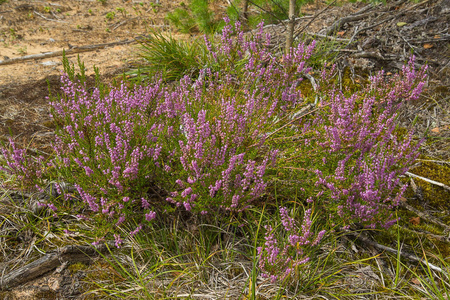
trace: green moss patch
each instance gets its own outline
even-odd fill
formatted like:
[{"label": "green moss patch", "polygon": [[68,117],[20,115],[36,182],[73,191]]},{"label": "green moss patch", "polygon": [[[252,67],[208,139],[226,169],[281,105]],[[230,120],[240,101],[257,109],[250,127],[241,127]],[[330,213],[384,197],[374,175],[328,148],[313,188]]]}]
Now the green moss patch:
[{"label": "green moss patch", "polygon": [[[423,200],[431,206],[441,209],[450,209],[450,191],[447,190],[441,187],[420,179],[418,178],[413,178],[417,186],[420,187],[423,193]],[[417,175],[448,185],[450,182],[450,166],[431,162],[423,161],[421,165],[413,169],[411,172]],[[446,222],[450,222],[450,218],[447,218]]]}]

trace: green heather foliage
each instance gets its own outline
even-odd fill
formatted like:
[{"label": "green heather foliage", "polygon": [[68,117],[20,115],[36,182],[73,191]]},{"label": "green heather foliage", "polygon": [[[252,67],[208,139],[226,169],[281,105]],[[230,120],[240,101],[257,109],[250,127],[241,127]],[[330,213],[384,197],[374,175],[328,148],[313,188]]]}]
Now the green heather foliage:
[{"label": "green heather foliage", "polygon": [[[56,212],[75,202],[78,217],[97,225],[96,242],[114,236],[117,248],[124,242],[118,230],[123,222],[130,220],[137,226],[129,233],[135,235],[144,228],[150,229],[154,218],[178,210],[205,215],[239,216],[250,208],[257,209],[276,197],[297,201],[306,208],[301,223],[283,206],[280,210],[281,229],[286,234],[273,236],[273,227],[266,226],[265,241],[259,241],[258,256],[262,273],[273,280],[284,280],[309,259],[306,250],[317,246],[325,233],[322,228],[312,226],[312,211],[322,211],[317,218],[343,226],[358,224],[367,227],[388,227],[397,222],[392,213],[406,187],[400,187],[399,177],[405,173],[417,157],[420,141],[414,141],[411,131],[398,137],[395,133],[397,112],[403,103],[418,97],[424,84],[426,67],[415,71],[413,57],[397,75],[387,79],[382,72],[370,78],[367,86],[356,92],[342,92],[334,81],[334,68],[322,70],[319,89],[311,98],[304,98],[301,88],[315,44],[306,45],[301,43],[280,59],[269,50],[270,36],[264,34],[261,23],[257,35],[245,40],[238,21],[232,26],[227,19],[219,43],[213,43],[205,38],[207,64],[198,70],[198,78],[182,77],[176,85],[165,85],[161,79],[129,89],[125,83],[117,87],[106,87],[97,81],[97,88],[89,89],[85,81],[84,66],[80,63],[81,75],[76,76],[73,68],[65,61],[66,74],[62,75],[62,96],[52,99],[52,116],[57,126],[53,157],[34,159],[12,142],[1,149],[3,156],[2,171],[18,177],[16,181],[43,191],[49,181],[54,183],[58,196],[43,205]],[[73,194],[64,191],[67,185],[73,185],[77,192]]]}]

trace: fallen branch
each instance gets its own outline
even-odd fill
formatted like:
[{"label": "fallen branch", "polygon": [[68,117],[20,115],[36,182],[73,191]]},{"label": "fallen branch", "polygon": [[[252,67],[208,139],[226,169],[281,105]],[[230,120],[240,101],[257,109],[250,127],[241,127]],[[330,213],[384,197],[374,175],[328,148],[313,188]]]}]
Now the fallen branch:
[{"label": "fallen branch", "polygon": [[294,38],[294,40],[298,38],[298,37],[313,21],[320,15],[324,12],[332,5],[337,1],[335,0],[332,2],[327,6],[319,12],[312,17],[312,18],[302,29],[295,33]]},{"label": "fallen branch", "polygon": [[[345,24],[351,22],[358,21],[367,17],[373,15],[373,12],[364,13],[356,14],[344,17],[334,22],[326,31],[325,35],[330,35],[337,31]],[[400,16],[411,10],[428,2],[430,0],[426,0],[413,6],[400,11],[400,12],[379,22],[363,28],[356,32],[356,35],[369,29],[371,29]],[[392,3],[391,7],[395,7],[399,5],[405,1],[401,0],[396,3]],[[381,12],[391,10],[387,7],[379,11]]]},{"label": "fallen branch", "polygon": [[440,268],[432,264],[427,261],[416,256],[405,252],[399,251],[394,249],[377,243],[377,242],[373,241],[366,237],[353,233],[347,232],[346,234],[364,243],[372,246],[379,249],[393,253],[397,255],[399,255],[410,260],[420,262],[426,265],[431,269],[439,272],[447,276],[448,278],[448,274]]},{"label": "fallen branch", "polygon": [[450,164],[450,161],[433,160],[424,159],[415,159],[419,161],[430,162],[441,164]]},{"label": "fallen branch", "polygon": [[66,21],[63,21],[55,19],[51,19],[46,17],[38,12],[34,10],[33,13],[44,19],[48,21],[52,21],[56,22],[67,23]]},{"label": "fallen branch", "polygon": [[363,51],[351,49],[347,49],[343,48],[345,49],[334,49],[331,51],[338,52],[346,52],[351,54],[348,54],[355,58],[370,58],[382,60],[391,60],[396,58],[387,58],[383,57],[380,53],[375,52]]},{"label": "fallen branch", "polygon": [[115,25],[112,29],[112,31],[116,30],[117,28],[127,23],[128,21],[128,19],[126,19],[116,24]]},{"label": "fallen branch", "polygon": [[358,21],[365,18],[373,15],[372,11],[367,13],[365,13],[357,15],[352,15],[342,18],[341,18],[332,24],[328,30],[327,28],[325,35],[330,35],[334,33],[340,29],[344,24],[351,22]]},{"label": "fallen branch", "polygon": [[439,186],[449,191],[450,191],[450,186],[448,186],[444,184],[427,178],[417,175],[414,174],[409,172],[406,172],[405,174],[411,177],[419,178],[420,179],[434,185]]},{"label": "fallen branch", "polygon": [[137,39],[130,40],[125,40],[116,42],[99,44],[74,47],[66,50],[62,50],[52,52],[48,52],[37,54],[24,56],[22,57],[4,60],[0,61],[0,65],[7,65],[11,64],[18,63],[30,60],[41,59],[53,57],[62,56],[65,51],[66,56],[67,55],[78,53],[92,51],[94,50],[111,46],[128,44],[136,42]]},{"label": "fallen branch", "polygon": [[[55,12],[51,11],[53,12],[51,12],[54,17],[58,20],[61,20],[61,18],[56,15]],[[63,22],[65,21],[60,21]]]},{"label": "fallen branch", "polygon": [[110,29],[112,26],[112,31],[116,30],[119,27],[125,24],[130,21],[132,21],[140,18],[138,17],[133,17],[135,18],[127,19],[126,19],[122,21],[116,23],[111,26]]},{"label": "fallen branch", "polygon": [[47,254],[35,261],[9,273],[1,277],[0,278],[0,290],[5,290],[10,289],[37,278],[40,276],[57,268],[65,262],[77,262],[90,261],[93,256],[97,256],[99,252],[102,253],[106,252],[109,248],[105,244],[96,247],[92,246],[74,246],[72,245],[61,248],[53,252]]},{"label": "fallen branch", "polygon": [[365,13],[370,10],[371,10],[376,7],[376,5],[370,4],[367,5],[351,15],[356,15]]},{"label": "fallen branch", "polygon": [[313,33],[307,32],[306,34],[310,36],[321,38],[329,39],[334,41],[343,42],[348,42],[351,40],[349,39],[343,38],[339,38],[332,36],[328,36],[323,34]]}]

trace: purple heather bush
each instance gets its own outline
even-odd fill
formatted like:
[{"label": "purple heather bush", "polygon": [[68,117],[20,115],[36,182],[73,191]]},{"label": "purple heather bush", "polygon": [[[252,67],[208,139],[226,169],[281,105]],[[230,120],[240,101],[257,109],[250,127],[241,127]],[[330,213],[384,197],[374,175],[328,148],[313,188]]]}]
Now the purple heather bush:
[{"label": "purple heather bush", "polygon": [[[319,190],[315,201],[325,206],[334,217],[348,225],[359,223],[367,227],[374,228],[379,225],[388,228],[396,222],[392,208],[398,205],[406,187],[399,188],[399,181],[417,157],[421,141],[414,141],[412,131],[402,135],[396,132],[396,120],[399,109],[406,102],[418,98],[425,83],[426,66],[418,71],[414,70],[414,58],[412,58],[400,73],[387,80],[383,72],[369,78],[370,84],[359,91],[349,95],[331,85],[324,84],[318,111],[313,117],[300,120],[298,126],[303,133],[303,138],[287,160],[307,170],[307,176],[311,177],[311,170],[315,173],[315,185]],[[308,161],[302,153],[308,153]]]},{"label": "purple heather bush", "polygon": [[[425,68],[415,72],[413,59],[405,66],[400,74],[387,80],[382,72],[370,79],[370,86],[352,94],[338,90],[332,78],[332,71],[324,71],[317,106],[311,111],[306,110],[311,101],[302,97],[301,85],[314,45],[299,44],[286,55],[279,57],[269,50],[270,36],[263,33],[262,24],[254,38],[246,39],[238,23],[225,25],[220,42],[214,43],[205,38],[210,57],[196,79],[185,77],[176,85],[163,85],[162,80],[129,89],[125,83],[117,87],[89,89],[84,81],[76,79],[71,73],[62,75],[62,95],[51,102],[53,118],[58,127],[54,144],[55,156],[44,166],[42,160],[31,160],[11,142],[11,148],[1,150],[6,163],[2,170],[17,175],[32,186],[44,184],[43,178],[74,184],[85,215],[80,215],[108,229],[97,236],[100,241],[108,232],[114,235],[118,248],[123,241],[114,229],[132,217],[138,226],[129,234],[134,235],[157,216],[157,212],[177,207],[201,214],[214,213],[220,210],[239,212],[265,199],[269,184],[279,176],[297,180],[297,189],[311,193],[304,205],[318,205],[346,224],[360,222],[369,227],[388,226],[395,222],[390,209],[396,206],[405,188],[399,189],[399,176],[405,173],[416,157],[420,142],[414,142],[412,134],[398,135],[395,130],[397,113],[402,103],[417,98],[424,84]],[[301,233],[283,208],[280,213],[287,240],[277,240],[268,226],[265,245],[259,249],[261,270],[274,280],[288,278],[295,267],[307,261],[302,248],[318,244],[325,232],[311,233],[310,210],[305,211]],[[282,175],[275,168],[285,168],[304,171]],[[161,191],[159,201],[148,196],[155,191]],[[53,203],[55,208],[66,205],[59,200]],[[65,194],[67,202],[72,196]]]},{"label": "purple heather bush", "polygon": [[[175,178],[175,188],[171,191],[167,200],[179,206],[205,213],[211,209],[219,207],[234,211],[241,211],[264,194],[267,184],[264,178],[267,168],[274,165],[278,151],[265,146],[265,139],[275,120],[280,118],[301,103],[300,91],[297,87],[302,80],[301,73],[309,70],[304,66],[312,51],[314,46],[299,45],[292,54],[281,61],[267,50],[267,46],[271,37],[263,35],[262,26],[254,40],[245,40],[237,22],[234,27],[230,25],[225,26],[220,43],[215,47],[206,39],[207,48],[210,52],[210,68],[201,71],[198,79],[194,80],[184,77],[175,93],[167,94],[160,110],[166,112],[170,112],[170,117],[176,116],[182,136],[178,138],[178,145],[173,146],[163,169],[167,174],[166,178]],[[170,108],[176,108],[175,112]]]},{"label": "purple heather bush", "polygon": [[420,94],[425,83],[425,67],[416,72],[414,68],[414,56],[399,74],[385,81],[383,71],[370,78],[370,85],[348,97],[341,91],[335,91],[329,92],[329,97],[324,103],[327,107],[319,118],[319,122],[324,124],[318,145],[326,151],[328,157],[337,162],[334,174],[324,174],[320,169],[316,170],[319,179],[316,183],[328,191],[327,195],[337,204],[337,212],[340,218],[348,220],[353,223],[358,222],[373,229],[378,225],[389,227],[396,222],[391,209],[398,205],[406,187],[399,188],[399,181],[417,157],[421,141],[413,141],[412,130],[402,136],[395,133],[397,115],[400,107],[405,102],[417,99]]},{"label": "purple heather bush", "polygon": [[[265,146],[265,138],[274,121],[298,106],[301,101],[298,85],[302,80],[301,73],[308,71],[305,64],[314,47],[300,44],[292,53],[281,60],[270,53],[266,47],[269,37],[262,34],[262,25],[256,41],[244,39],[237,23],[235,28],[228,24],[224,30],[221,43],[213,47],[209,41],[211,66],[201,71],[198,79],[183,78],[176,87],[163,86],[161,80],[148,85],[130,88],[125,84],[107,89],[97,88],[89,89],[84,81],[68,73],[61,76],[62,95],[51,102],[53,118],[58,127],[54,144],[55,156],[47,165],[52,172],[48,177],[59,178],[74,186],[91,219],[111,227],[118,226],[137,211],[141,212],[142,220],[138,220],[138,227],[155,218],[155,211],[162,208],[168,209],[169,205],[181,207],[189,211],[207,213],[219,208],[234,211],[242,211],[264,195],[267,185],[265,177],[267,169],[275,166],[278,150]],[[149,200],[148,192],[155,187],[166,192],[163,203]],[[10,173],[18,173],[17,169],[9,168]],[[61,205],[58,199],[53,205]],[[237,39],[232,38],[233,33],[237,35]],[[71,195],[64,195],[68,201]]]},{"label": "purple heather bush", "polygon": [[160,81],[145,87],[137,87],[132,91],[123,84],[117,88],[111,88],[110,92],[103,95],[98,87],[89,93],[85,83],[70,79],[64,74],[61,78],[63,96],[52,102],[52,116],[59,125],[54,145],[55,157],[51,162],[60,177],[74,185],[80,198],[96,219],[100,219],[103,223],[119,225],[136,210],[142,211],[145,215],[152,215],[154,211],[146,199],[146,190],[157,172],[162,146],[159,137],[165,129],[158,121],[150,116],[146,110],[151,109],[155,102],[161,98]]}]

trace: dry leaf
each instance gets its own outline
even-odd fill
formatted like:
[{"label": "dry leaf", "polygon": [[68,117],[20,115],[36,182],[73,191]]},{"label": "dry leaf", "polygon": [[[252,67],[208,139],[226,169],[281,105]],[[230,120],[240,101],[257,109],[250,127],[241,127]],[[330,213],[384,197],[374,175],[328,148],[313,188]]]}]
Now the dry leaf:
[{"label": "dry leaf", "polygon": [[345,31],[339,31],[341,32],[337,32],[338,37],[339,36],[343,36],[345,33]]},{"label": "dry leaf", "polygon": [[416,225],[420,224],[420,217],[412,217],[409,221],[411,224]]},{"label": "dry leaf", "polygon": [[428,49],[433,47],[433,45],[428,43],[423,45],[424,49]]}]

